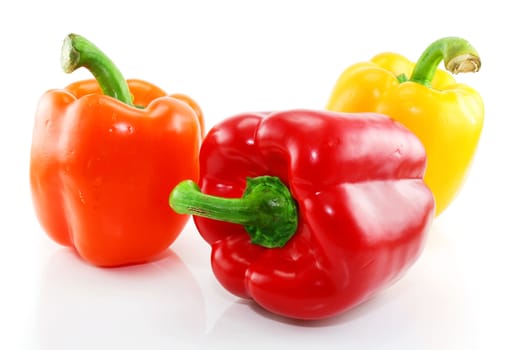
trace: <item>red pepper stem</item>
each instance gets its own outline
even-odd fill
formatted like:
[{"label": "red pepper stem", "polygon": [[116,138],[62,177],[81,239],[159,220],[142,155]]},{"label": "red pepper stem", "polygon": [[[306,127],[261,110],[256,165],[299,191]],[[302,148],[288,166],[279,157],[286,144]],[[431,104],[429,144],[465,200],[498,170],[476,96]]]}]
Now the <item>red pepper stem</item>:
[{"label": "red pepper stem", "polygon": [[128,85],[122,74],[112,61],[98,48],[87,39],[79,35],[73,34],[69,34],[64,40],[61,53],[61,65],[63,70],[67,73],[71,73],[81,67],[85,67],[91,72],[98,82],[104,94],[117,99],[127,104],[132,105],[132,96],[129,90]]},{"label": "red pepper stem", "polygon": [[179,214],[188,214],[243,225],[250,236],[252,243],[271,248],[284,246],[297,230],[298,220],[297,205],[286,185],[278,177],[266,176],[247,179],[247,186],[241,198],[225,198],[208,195],[201,192],[199,187],[192,181],[188,180],[179,183],[170,194],[169,201],[170,206]]},{"label": "red pepper stem", "polygon": [[479,71],[481,64],[480,58],[477,52],[469,42],[464,39],[457,37],[445,37],[433,42],[422,54],[417,62],[409,80],[429,87],[434,77],[439,64],[443,60],[446,69],[453,74]]}]

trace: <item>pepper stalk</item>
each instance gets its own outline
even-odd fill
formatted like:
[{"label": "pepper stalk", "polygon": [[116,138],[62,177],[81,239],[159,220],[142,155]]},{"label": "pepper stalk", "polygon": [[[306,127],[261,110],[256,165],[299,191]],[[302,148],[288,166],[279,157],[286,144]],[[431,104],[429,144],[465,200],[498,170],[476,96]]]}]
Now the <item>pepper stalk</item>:
[{"label": "pepper stalk", "polygon": [[65,73],[71,73],[80,67],[84,67],[90,71],[98,82],[103,93],[129,105],[133,105],[133,99],[129,89],[128,84],[120,71],[112,61],[97,47],[91,42],[82,36],[71,33],[64,40],[61,52],[61,66]]},{"label": "pepper stalk", "polygon": [[[465,39],[457,37],[446,37],[437,40],[430,45],[421,55],[416,64],[409,80],[418,83],[429,87],[435,75],[438,66],[443,59],[445,67],[452,74],[475,72],[479,71],[481,64],[480,58],[475,48]],[[401,82],[408,80],[403,74],[397,78]]]},{"label": "pepper stalk", "polygon": [[197,184],[189,180],[179,183],[170,194],[169,201],[170,206],[179,214],[188,214],[243,225],[250,236],[252,243],[269,248],[283,247],[296,232],[298,224],[298,212],[297,205],[286,185],[278,177],[268,176],[261,176],[253,178],[247,178],[246,188],[241,198],[224,198],[205,194],[201,192]]}]

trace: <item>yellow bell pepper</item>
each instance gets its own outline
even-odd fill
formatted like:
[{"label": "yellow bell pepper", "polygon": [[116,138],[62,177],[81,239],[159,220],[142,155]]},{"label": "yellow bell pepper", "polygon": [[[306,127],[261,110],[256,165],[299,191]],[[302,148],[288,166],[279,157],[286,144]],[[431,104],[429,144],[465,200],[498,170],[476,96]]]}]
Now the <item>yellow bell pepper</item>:
[{"label": "yellow bell pepper", "polygon": [[427,168],[424,179],[435,196],[437,216],[443,212],[450,204],[460,190],[465,180],[478,144],[484,120],[484,106],[482,98],[477,91],[466,85],[456,82],[452,75],[445,71],[437,68],[443,59],[446,70],[454,74],[465,72],[477,72],[482,64],[476,51],[465,39],[454,37],[446,37],[433,42],[422,54],[416,64],[396,53],[383,53],[376,56],[369,61],[355,64],[343,72],[336,83],[326,108],[333,111],[344,112],[375,112],[385,114],[404,125],[417,135],[426,148],[427,158]]}]

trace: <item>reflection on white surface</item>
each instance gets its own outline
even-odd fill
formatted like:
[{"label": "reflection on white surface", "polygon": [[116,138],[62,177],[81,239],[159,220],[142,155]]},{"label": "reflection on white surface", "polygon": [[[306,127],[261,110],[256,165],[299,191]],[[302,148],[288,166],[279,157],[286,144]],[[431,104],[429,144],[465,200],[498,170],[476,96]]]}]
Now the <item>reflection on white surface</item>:
[{"label": "reflection on white surface", "polygon": [[[185,236],[174,248],[189,252],[183,262],[171,249],[163,259],[153,263],[121,268],[103,269],[90,266],[67,249],[58,249],[53,252],[42,270],[35,312],[36,329],[33,349],[247,349],[284,349],[292,346],[297,349],[311,349],[322,344],[322,349],[412,349],[421,350],[478,349],[475,319],[465,292],[466,288],[460,268],[453,260],[454,244],[447,239],[447,233],[438,230],[436,224],[422,256],[404,278],[369,301],[337,317],[326,320],[306,322],[286,319],[267,312],[254,303],[236,298],[217,285],[208,266],[195,261],[191,249],[197,246],[193,234]],[[196,279],[203,274],[202,281]]]},{"label": "reflection on white surface", "polygon": [[170,344],[190,343],[205,331],[205,311],[203,298],[199,286],[186,266],[176,254],[170,250],[164,258],[152,263],[119,268],[105,269],[90,266],[68,249],[58,249],[48,261],[43,271],[38,301],[36,321],[38,342],[42,349],[145,349],[145,343],[137,343],[141,340],[152,341],[151,349],[169,348]]}]

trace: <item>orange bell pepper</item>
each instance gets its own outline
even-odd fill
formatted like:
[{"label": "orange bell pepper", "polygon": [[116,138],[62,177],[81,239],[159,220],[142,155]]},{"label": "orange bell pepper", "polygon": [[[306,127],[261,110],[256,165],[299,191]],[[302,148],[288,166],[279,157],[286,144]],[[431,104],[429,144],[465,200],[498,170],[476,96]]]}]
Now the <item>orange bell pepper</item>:
[{"label": "orange bell pepper", "polygon": [[182,230],[188,218],[175,213],[168,207],[168,194],[181,180],[199,177],[199,149],[203,131],[203,117],[199,106],[191,99],[183,95],[172,97],[156,86],[141,80],[125,80],[115,66],[97,47],[81,36],[69,35],[63,47],[63,69],[69,73],[82,66],[88,68],[97,80],[80,81],[60,90],[50,90],[43,95],[37,108],[33,133],[30,164],[30,179],[35,211],[43,228],[53,240],[63,245],[73,247],[83,259],[96,266],[116,266],[151,261],[168,248]]}]

